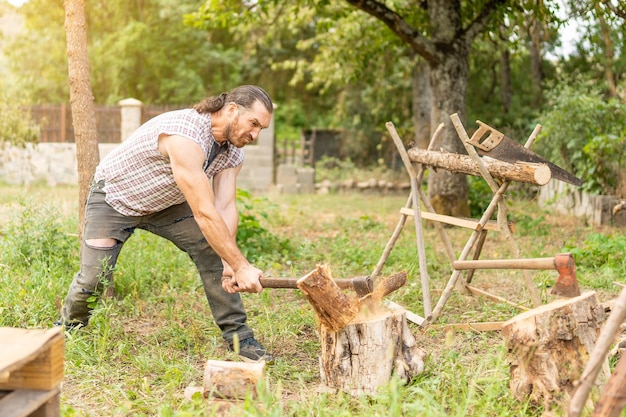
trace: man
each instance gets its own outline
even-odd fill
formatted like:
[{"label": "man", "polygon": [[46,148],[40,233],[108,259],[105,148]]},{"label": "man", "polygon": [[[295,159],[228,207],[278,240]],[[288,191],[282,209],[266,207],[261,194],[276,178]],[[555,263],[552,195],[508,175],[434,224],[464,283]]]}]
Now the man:
[{"label": "man", "polygon": [[252,331],[246,324],[247,317],[239,292],[261,292],[262,271],[250,264],[236,245],[238,214],[236,206],[236,179],[244,158],[242,147],[256,140],[261,130],[269,126],[273,111],[273,105],[267,93],[261,87],[244,85],[217,96],[207,98],[192,108],[164,113],[146,122],[123,143],[105,157],[97,167],[86,205],[80,268],[69,288],[58,325],[78,327],[87,325],[90,313],[87,300],[92,295],[98,296],[102,290],[102,282],[111,278],[111,274],[123,245],[136,228],[147,230],[171,241],[190,256],[198,269],[213,316],[231,350],[238,350],[240,355],[251,360],[272,360],[271,356],[255,339]]}]

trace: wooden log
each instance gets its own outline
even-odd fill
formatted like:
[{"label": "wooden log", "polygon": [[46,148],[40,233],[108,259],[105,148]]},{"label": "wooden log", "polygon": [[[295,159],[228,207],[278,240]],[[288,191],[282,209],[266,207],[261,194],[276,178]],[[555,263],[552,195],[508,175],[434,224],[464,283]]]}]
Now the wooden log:
[{"label": "wooden log", "polygon": [[[492,176],[500,179],[534,184],[539,185],[544,185],[548,183],[553,176],[548,165],[519,161],[513,164],[490,158],[482,158],[484,164],[489,172]],[[430,151],[417,148],[412,148],[408,150],[409,159],[414,162],[419,163],[437,168],[441,168],[451,172],[460,173],[476,176],[481,176],[481,172],[471,157],[463,154]]]},{"label": "wooden log", "polygon": [[251,363],[208,360],[205,365],[203,389],[202,393],[204,398],[219,398],[233,400],[244,399],[248,394],[255,398],[257,394],[256,387],[257,383],[265,376],[265,361]]},{"label": "wooden log", "polygon": [[345,392],[352,395],[373,394],[383,385],[388,383],[394,373],[405,382],[423,371],[425,353],[418,345],[407,324],[405,314],[401,311],[393,311],[385,310],[376,316],[354,321],[338,331],[334,331],[324,326],[320,327],[321,349],[320,364],[321,382],[328,388]]},{"label": "wooden log", "polygon": [[359,312],[359,301],[356,299],[352,299],[345,295],[337,285],[332,278],[329,266],[321,264],[312,271],[297,281],[297,286],[301,290],[313,307],[315,311],[321,326],[324,326],[332,330],[339,330],[350,322]]},{"label": "wooden log", "polygon": [[529,399],[534,404],[543,405],[546,411],[561,408],[568,402],[575,386],[596,343],[601,326],[604,320],[604,308],[598,303],[594,292],[588,292],[577,297],[558,300],[523,313],[504,323],[502,332],[508,352],[507,357],[510,367],[510,388],[515,397],[523,401]]}]

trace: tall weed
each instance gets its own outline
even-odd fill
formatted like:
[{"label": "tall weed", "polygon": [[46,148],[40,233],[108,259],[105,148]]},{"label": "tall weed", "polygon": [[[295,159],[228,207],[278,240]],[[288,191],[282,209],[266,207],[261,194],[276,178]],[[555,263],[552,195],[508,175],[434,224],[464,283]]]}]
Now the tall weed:
[{"label": "tall weed", "polygon": [[75,224],[65,219],[60,218],[52,205],[37,205],[22,197],[12,218],[5,224],[0,241],[0,313],[0,325],[5,326],[30,327],[48,327],[56,316],[60,300],[59,294],[62,294],[77,265],[77,239],[73,233]]}]

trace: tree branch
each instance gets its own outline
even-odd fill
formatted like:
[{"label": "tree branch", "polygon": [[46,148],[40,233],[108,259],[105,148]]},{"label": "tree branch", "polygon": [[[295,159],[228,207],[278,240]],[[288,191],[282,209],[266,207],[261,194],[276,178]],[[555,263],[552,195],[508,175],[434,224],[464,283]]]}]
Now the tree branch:
[{"label": "tree branch", "polygon": [[417,30],[406,22],[403,17],[379,1],[369,0],[344,0],[349,4],[371,15],[384,23],[398,36],[410,45],[413,50],[429,62],[433,63],[439,60],[436,49],[432,42],[425,37]]},{"label": "tree branch", "polygon": [[485,4],[481,10],[474,19],[468,26],[464,34],[465,41],[467,45],[470,45],[477,36],[482,33],[490,18],[492,17],[494,9],[501,5],[505,3],[505,0],[491,0]]},{"label": "tree branch", "polygon": [[611,11],[618,16],[626,20],[626,11],[612,4],[610,0],[602,0]]}]

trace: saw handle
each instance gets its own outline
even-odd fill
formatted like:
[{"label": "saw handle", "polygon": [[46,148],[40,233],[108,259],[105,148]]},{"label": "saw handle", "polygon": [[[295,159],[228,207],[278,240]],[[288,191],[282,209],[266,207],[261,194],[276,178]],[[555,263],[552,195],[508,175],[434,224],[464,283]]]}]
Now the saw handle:
[{"label": "saw handle", "polygon": [[[474,133],[468,142],[475,147],[483,151],[487,152],[498,146],[502,140],[504,136],[504,134],[478,120],[476,121],[479,127]],[[483,139],[483,138],[487,134],[489,135]]]}]

